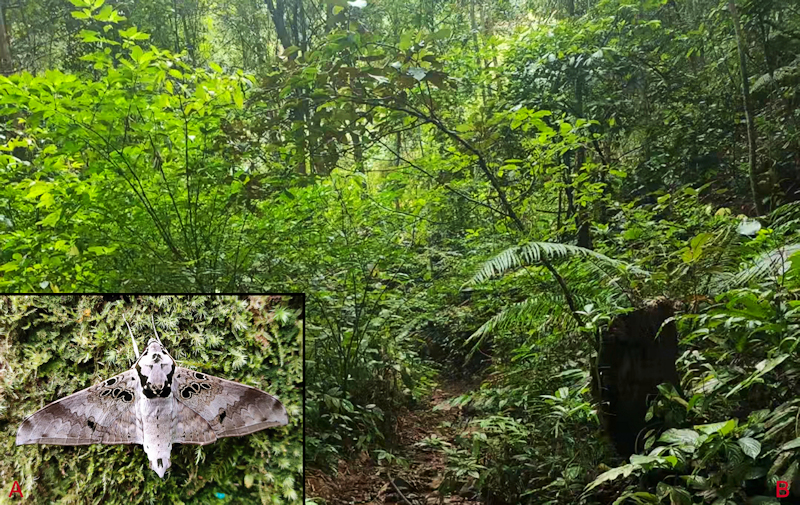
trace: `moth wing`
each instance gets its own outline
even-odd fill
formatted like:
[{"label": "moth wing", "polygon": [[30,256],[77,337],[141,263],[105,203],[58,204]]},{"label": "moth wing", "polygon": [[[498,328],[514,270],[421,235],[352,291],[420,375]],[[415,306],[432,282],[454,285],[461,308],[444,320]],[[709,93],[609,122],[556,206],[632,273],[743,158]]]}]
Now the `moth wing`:
[{"label": "moth wing", "polygon": [[132,369],[52,403],[34,413],[23,421],[17,432],[16,445],[35,444],[68,445],[112,444],[142,444],[142,425],[135,408],[139,383],[136,371]]},{"label": "moth wing", "polygon": [[258,389],[248,386],[177,366],[173,382],[174,382],[173,393],[178,401],[202,417],[216,434],[217,438],[246,435],[266,428],[288,424],[288,418],[284,407],[278,399]]},{"label": "moth wing", "polygon": [[206,420],[188,406],[177,400],[175,402],[176,411],[175,422],[173,430],[173,443],[205,445],[215,442],[217,439],[217,434]]}]

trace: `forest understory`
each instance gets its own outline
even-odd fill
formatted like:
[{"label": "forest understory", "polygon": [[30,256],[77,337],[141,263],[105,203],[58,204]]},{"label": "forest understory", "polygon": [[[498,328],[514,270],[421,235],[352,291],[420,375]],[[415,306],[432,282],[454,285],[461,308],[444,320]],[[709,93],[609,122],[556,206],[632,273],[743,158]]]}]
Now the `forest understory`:
[{"label": "forest understory", "polygon": [[419,442],[427,438],[435,438],[453,443],[456,435],[466,424],[465,416],[461,409],[451,405],[449,401],[468,391],[471,387],[468,382],[445,377],[438,377],[442,382],[413,409],[405,409],[397,414],[395,436],[391,446],[397,457],[391,464],[375,464],[369,454],[365,453],[353,460],[339,460],[334,476],[318,470],[309,470],[306,479],[306,492],[308,496],[320,497],[330,504],[343,505],[411,504],[416,505],[452,504],[479,505],[476,488],[466,485],[453,496],[444,496],[438,492],[448,470],[444,455],[420,446]]}]

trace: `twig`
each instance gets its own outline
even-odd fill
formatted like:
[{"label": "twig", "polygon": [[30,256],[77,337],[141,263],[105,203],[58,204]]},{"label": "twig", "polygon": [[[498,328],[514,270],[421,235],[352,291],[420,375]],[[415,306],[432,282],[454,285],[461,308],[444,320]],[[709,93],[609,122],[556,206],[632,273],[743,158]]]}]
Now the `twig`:
[{"label": "twig", "polygon": [[407,505],[413,505],[405,496],[399,489],[394,482],[394,481],[390,473],[387,472],[387,476],[389,477],[389,481],[392,486],[399,495]]}]

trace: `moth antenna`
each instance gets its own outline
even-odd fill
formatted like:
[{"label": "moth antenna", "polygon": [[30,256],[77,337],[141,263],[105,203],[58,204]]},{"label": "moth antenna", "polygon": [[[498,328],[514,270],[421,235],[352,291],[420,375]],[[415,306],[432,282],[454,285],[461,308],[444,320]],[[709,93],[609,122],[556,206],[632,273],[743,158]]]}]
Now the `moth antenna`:
[{"label": "moth antenna", "polygon": [[159,343],[160,344],[163,346],[163,345],[158,335],[155,323],[153,314],[151,312],[151,320],[153,327],[156,339]]},{"label": "moth antenna", "polygon": [[123,313],[123,318],[127,327],[128,327],[129,331],[132,341],[133,345],[133,349],[137,360],[139,359],[140,355],[138,347],[131,329]]}]

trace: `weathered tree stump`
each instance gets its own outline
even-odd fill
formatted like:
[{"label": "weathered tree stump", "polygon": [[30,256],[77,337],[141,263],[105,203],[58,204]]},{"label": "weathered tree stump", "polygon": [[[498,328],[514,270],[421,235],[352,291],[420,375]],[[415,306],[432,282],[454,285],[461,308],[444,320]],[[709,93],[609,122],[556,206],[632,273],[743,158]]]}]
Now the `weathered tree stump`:
[{"label": "weathered tree stump", "polygon": [[673,321],[662,324],[675,314],[672,300],[658,299],[649,302],[642,308],[616,318],[602,336],[595,377],[595,391],[601,402],[603,424],[618,452],[626,458],[642,448],[644,432],[646,426],[645,417],[650,401],[658,394],[658,384],[669,383],[679,389],[679,380],[676,368],[677,349],[677,331]]}]

